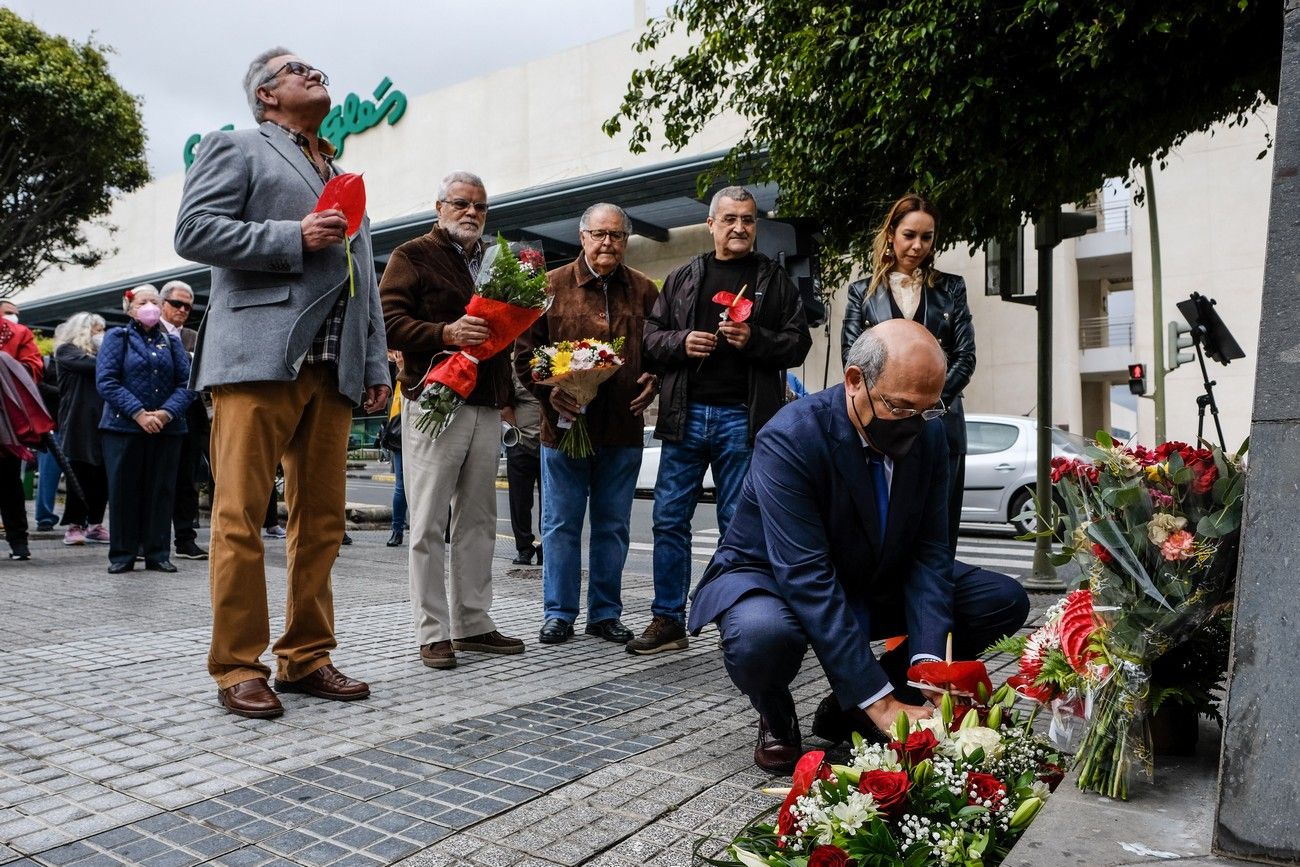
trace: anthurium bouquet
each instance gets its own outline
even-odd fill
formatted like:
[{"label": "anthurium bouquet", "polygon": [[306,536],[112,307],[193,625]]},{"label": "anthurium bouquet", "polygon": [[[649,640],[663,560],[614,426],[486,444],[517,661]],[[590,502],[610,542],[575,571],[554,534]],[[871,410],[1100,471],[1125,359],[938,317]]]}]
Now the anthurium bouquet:
[{"label": "anthurium bouquet", "polygon": [[[1215,447],[1193,448],[1181,442],[1168,442],[1152,450],[1119,444],[1102,432],[1085,459],[1055,458],[1052,463],[1053,486],[1065,503],[1068,539],[1055,563],[1077,562],[1083,571],[1082,588],[1071,594],[1041,629],[1022,641],[1003,641],[996,649],[1020,653],[1020,669],[1011,686],[1039,701],[1082,694],[1087,724],[1077,755],[1080,788],[1124,800],[1135,771],[1151,777],[1153,768],[1149,723],[1153,700],[1174,693],[1208,695],[1193,684],[1152,684],[1152,666],[1229,617],[1243,504],[1245,443],[1234,455]],[[1222,671],[1197,674],[1215,680]]]},{"label": "anthurium bouquet", "polygon": [[746,867],[878,865],[997,865],[1038,812],[1064,773],[1051,747],[1009,708],[1016,696],[1004,687],[989,707],[958,706],[945,694],[936,717],[910,724],[901,714],[889,745],[867,744],[855,733],[848,765],[827,765],[823,752],[807,752],[797,765],[790,789],[772,792],[785,795],[773,823],[751,823],[731,843],[723,858],[699,857],[708,864]]},{"label": "anthurium bouquet", "polygon": [[[624,338],[620,337],[608,342],[592,339],[561,341],[535,349],[530,364],[532,378],[537,384],[555,386],[570,395],[583,409],[594,399],[601,384],[616,373],[623,363],[622,352]],[[573,458],[589,457],[594,453],[584,413],[580,413],[572,423],[561,417],[559,424],[567,429],[557,446],[564,454]]]},{"label": "anthurium bouquet", "polygon": [[435,439],[442,433],[477,384],[478,364],[512,345],[515,339],[540,317],[550,302],[546,289],[545,258],[539,250],[529,247],[521,247],[517,255],[502,237],[498,236],[496,245],[488,248],[479,269],[475,292],[466,308],[466,314],[487,320],[490,336],[482,343],[450,353],[431,367],[424,380],[425,389],[418,400],[419,414],[414,425]]}]

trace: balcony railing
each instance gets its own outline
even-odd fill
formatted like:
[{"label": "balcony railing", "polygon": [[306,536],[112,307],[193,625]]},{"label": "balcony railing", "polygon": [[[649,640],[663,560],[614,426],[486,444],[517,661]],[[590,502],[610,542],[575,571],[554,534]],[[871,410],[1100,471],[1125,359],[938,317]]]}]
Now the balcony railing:
[{"label": "balcony railing", "polygon": [[1079,211],[1093,214],[1096,218],[1096,227],[1089,233],[1114,232],[1122,232],[1127,235],[1130,230],[1130,199],[1125,191],[1123,196],[1107,195],[1106,190],[1093,194]]},{"label": "balcony railing", "polygon": [[1080,320],[1079,337],[1081,350],[1095,349],[1113,347],[1131,349],[1134,345],[1134,320],[1132,316],[1120,317],[1095,317]]}]

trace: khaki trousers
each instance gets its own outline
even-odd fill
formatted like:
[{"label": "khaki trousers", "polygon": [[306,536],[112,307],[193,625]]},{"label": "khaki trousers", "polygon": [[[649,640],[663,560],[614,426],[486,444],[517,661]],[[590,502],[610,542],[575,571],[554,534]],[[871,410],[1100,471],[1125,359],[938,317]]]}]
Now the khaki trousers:
[{"label": "khaki trousers", "polygon": [[[409,575],[417,638],[420,645],[483,634],[496,628],[488,612],[492,603],[492,561],[495,545],[497,511],[495,481],[501,433],[499,411],[490,407],[462,406],[436,441],[414,427],[419,408],[413,403],[403,414],[403,471],[410,518]],[[451,547],[449,563],[444,541],[449,505],[451,510]]]},{"label": "khaki trousers", "polygon": [[296,681],[330,662],[329,652],[336,646],[330,573],[344,534],[346,451],[352,404],[338,392],[336,374],[329,364],[304,365],[297,381],[244,383],[214,387],[210,454],[214,478],[210,563],[213,624],[208,669],[221,688],[271,674],[259,659],[270,641],[263,544],[260,532],[278,463],[283,463],[287,510],[287,593],[284,634],[274,644],[278,678]]}]

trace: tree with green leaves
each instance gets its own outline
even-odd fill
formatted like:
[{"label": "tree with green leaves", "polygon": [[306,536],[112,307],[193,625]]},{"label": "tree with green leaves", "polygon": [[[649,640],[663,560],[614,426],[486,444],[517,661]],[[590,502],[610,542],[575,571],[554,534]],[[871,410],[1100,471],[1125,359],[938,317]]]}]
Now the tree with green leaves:
[{"label": "tree with green leaves", "polygon": [[681,149],[715,116],[734,111],[748,124],[747,132],[710,180],[720,175],[778,183],[782,215],[815,217],[824,228],[829,280],[842,279],[851,263],[866,263],[873,232],[890,202],[909,189],[935,200],[943,217],[941,243],[978,242],[1004,236],[1038,213],[1085,199],[1107,178],[1162,159],[1189,135],[1225,121],[1243,125],[1266,102],[1276,102],[1282,34],[1281,4],[1275,0],[1077,0],[943,0],[752,0],[736,3],[678,0],[638,40],[640,53],[660,48],[674,31],[685,31],[689,49],[634,71],[619,112],[604,125],[612,137],[627,123],[631,150],[641,153],[661,128],[665,147]]},{"label": "tree with green leaves", "polygon": [[86,222],[102,218],[109,212],[114,192],[136,190],[150,178],[144,156],[144,134],[137,98],[123,90],[109,73],[103,47],[90,42],[79,44],[47,34],[8,9],[0,7],[0,102],[5,120],[0,137],[0,298],[33,283],[52,264],[93,265],[110,251],[93,247],[85,237]]}]

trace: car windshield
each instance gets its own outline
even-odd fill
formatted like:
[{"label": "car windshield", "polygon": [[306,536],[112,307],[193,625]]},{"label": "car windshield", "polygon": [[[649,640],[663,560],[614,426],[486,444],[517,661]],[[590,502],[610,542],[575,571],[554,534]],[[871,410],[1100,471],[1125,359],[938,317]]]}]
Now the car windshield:
[{"label": "car windshield", "polygon": [[1063,451],[1069,452],[1081,455],[1085,454],[1085,449],[1088,441],[1080,435],[1055,428],[1052,432],[1052,439],[1055,446]]}]

